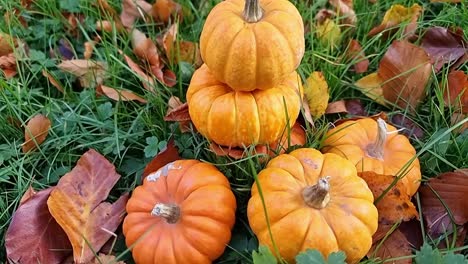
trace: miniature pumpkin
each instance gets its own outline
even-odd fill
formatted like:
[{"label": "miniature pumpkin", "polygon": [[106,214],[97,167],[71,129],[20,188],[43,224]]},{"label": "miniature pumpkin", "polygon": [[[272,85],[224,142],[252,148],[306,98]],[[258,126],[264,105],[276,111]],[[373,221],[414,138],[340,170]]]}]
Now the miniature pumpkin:
[{"label": "miniature pumpkin", "polygon": [[242,147],[254,144],[269,144],[281,137],[288,127],[293,125],[299,114],[302,100],[302,85],[299,75],[295,72],[291,73],[282,83],[272,89],[264,90],[257,90],[250,92],[237,92],[215,78],[205,64],[193,74],[187,93],[187,99],[191,120],[199,132],[207,138],[220,145],[232,147]]},{"label": "miniature pumpkin", "polygon": [[269,246],[271,251],[275,253],[264,212],[262,201],[256,184],[261,186],[272,235],[280,255],[288,262],[293,263],[295,256],[299,253],[310,248],[319,250],[325,257],[334,251],[343,250],[347,256],[347,263],[357,262],[366,255],[372,244],[372,235],[376,232],[378,223],[378,212],[373,203],[374,199],[372,193],[364,180],[357,176],[356,168],[351,162],[333,153],[323,154],[313,148],[302,148],[293,151],[289,154],[283,154],[271,160],[264,169],[258,175],[258,181],[252,186],[252,196],[249,201],[247,209],[249,224],[261,244]]},{"label": "miniature pumpkin", "polygon": [[163,167],[156,172],[149,175],[143,180],[143,185],[136,188],[128,202],[126,208],[128,214],[123,222],[123,230],[127,246],[132,249],[133,257],[136,263],[148,264],[155,263],[173,264],[180,263],[211,263],[222,254],[231,237],[231,229],[235,221],[236,201],[226,177],[212,165],[194,160],[178,160]]},{"label": "miniature pumpkin", "polygon": [[232,89],[242,91],[251,91],[255,89],[268,89],[274,87],[298,67],[305,51],[304,25],[300,14],[293,4],[286,0],[227,0],[221,2],[214,7],[207,17],[200,39],[200,51],[203,59],[218,80],[228,84]]},{"label": "miniature pumpkin", "polygon": [[407,188],[407,193],[411,196],[416,192],[420,185],[421,175],[419,160],[415,158],[416,152],[406,136],[398,134],[395,127],[388,124],[382,119],[378,117],[377,121],[371,118],[364,118],[360,119],[347,121],[328,131],[326,139],[322,151],[328,153],[335,153],[344,157],[351,161],[356,167],[358,172],[371,171],[383,175],[394,175],[392,176],[404,175],[401,180]]}]

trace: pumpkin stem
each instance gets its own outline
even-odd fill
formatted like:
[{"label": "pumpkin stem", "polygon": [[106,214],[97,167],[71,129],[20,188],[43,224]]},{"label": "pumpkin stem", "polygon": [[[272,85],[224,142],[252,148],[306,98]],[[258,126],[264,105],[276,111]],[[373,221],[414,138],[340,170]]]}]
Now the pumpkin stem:
[{"label": "pumpkin stem", "polygon": [[261,7],[260,8],[259,0],[246,0],[244,8],[243,17],[244,15],[244,20],[250,23],[254,23],[259,21],[262,17],[263,15],[263,11]]},{"label": "pumpkin stem", "polygon": [[367,154],[372,157],[375,158],[382,160],[384,156],[384,147],[387,137],[388,130],[387,129],[387,125],[383,119],[379,118],[377,120],[378,127],[378,131],[377,136],[375,143],[371,144],[367,147]]},{"label": "pumpkin stem", "polygon": [[327,205],[330,200],[330,196],[329,192],[330,186],[329,182],[330,176],[324,177],[319,179],[317,184],[304,188],[303,193],[302,191],[303,198],[306,204],[311,207],[317,209],[321,209],[327,206]]},{"label": "pumpkin stem", "polygon": [[171,224],[175,223],[179,220],[180,214],[180,209],[178,205],[172,204],[157,203],[154,207],[151,212],[151,215],[156,216],[158,216],[164,218],[167,222]]}]

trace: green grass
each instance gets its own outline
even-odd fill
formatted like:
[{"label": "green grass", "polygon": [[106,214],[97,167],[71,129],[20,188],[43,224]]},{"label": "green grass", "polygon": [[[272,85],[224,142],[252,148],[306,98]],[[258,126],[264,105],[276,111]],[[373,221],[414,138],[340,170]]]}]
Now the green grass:
[{"label": "green grass", "polygon": [[[149,101],[146,105],[130,102],[115,102],[105,97],[96,97],[94,89],[79,90],[75,78],[59,70],[56,66],[61,62],[59,54],[56,58],[49,56],[52,49],[57,54],[60,39],[69,42],[78,57],[82,56],[85,41],[92,39],[97,33],[94,26],[96,21],[111,18],[98,10],[91,0],[63,0],[57,1],[35,0],[30,10],[23,10],[18,1],[0,0],[0,10],[10,11],[16,7],[30,26],[24,29],[16,18],[7,23],[2,15],[0,19],[0,30],[23,40],[29,47],[29,57],[18,62],[18,75],[8,80],[0,78],[0,262],[5,261],[4,236],[12,216],[23,194],[31,184],[37,190],[56,184],[60,177],[73,168],[80,155],[90,148],[96,149],[114,164],[122,176],[111,194],[110,200],[115,200],[121,193],[130,191],[139,184],[144,166],[151,159],[145,156],[146,138],[155,137],[161,142],[174,137],[183,157],[204,160],[215,164],[229,178],[238,203],[237,219],[231,243],[218,263],[250,263],[252,250],[258,249],[258,243],[247,222],[246,207],[255,173],[263,168],[255,157],[239,161],[217,156],[208,151],[208,141],[196,133],[181,134],[175,124],[162,121],[166,111],[168,98],[173,95],[185,100],[185,92],[194,69],[185,63],[171,65],[171,69],[177,74],[178,84],[171,89],[157,83],[155,94],[144,90],[139,79],[126,65],[118,51],[122,50],[127,56],[132,54],[130,37],[121,33],[99,33],[102,39],[94,53],[94,59],[107,62],[110,76],[104,83],[113,87],[129,89],[145,97]],[[446,81],[447,69],[438,74],[434,73],[427,89],[427,99],[418,109],[417,113],[413,114],[404,109],[386,109],[364,96],[352,83],[365,75],[351,72],[352,65],[341,63],[339,59],[346,48],[346,40],[338,48],[333,50],[317,41],[313,30],[306,37],[306,52],[298,70],[304,80],[312,71],[323,71],[330,88],[331,101],[354,98],[361,99],[367,111],[372,114],[385,110],[388,114],[403,113],[419,124],[426,136],[412,142],[418,152],[424,177],[431,178],[442,172],[468,167],[468,133],[456,134],[450,124],[451,110],[445,108],[439,83]],[[365,0],[359,0],[354,3],[358,21],[356,28],[346,34],[359,41],[371,63],[368,73],[375,71],[381,58],[393,40],[401,38],[401,33],[385,41],[378,35],[369,39],[367,32],[380,22],[384,12],[393,4],[409,5],[419,2],[424,8],[424,14],[419,21],[419,33],[432,26],[463,27],[468,35],[468,6],[464,3],[457,5],[408,0],[382,1],[372,4]],[[188,13],[180,26],[180,39],[198,41],[208,11],[219,1],[209,0],[190,1],[180,0]],[[23,126],[36,113],[45,114],[52,120],[52,127],[46,141],[35,151],[24,155],[21,150],[21,145],[24,141],[24,129],[8,120],[15,119]],[[317,120],[314,128],[308,128],[308,147],[319,147],[329,123],[346,115],[330,115]],[[326,1],[299,1],[294,1],[302,15],[306,25],[314,23],[315,13],[326,5]],[[152,22],[146,23],[140,20],[135,26],[153,39],[164,33],[162,28]],[[73,12],[82,14],[84,19],[72,32],[63,12]],[[61,93],[41,75],[44,69],[54,74],[63,85],[65,93]],[[119,253],[127,250],[121,236],[114,249]],[[108,1],[120,13],[121,1]],[[121,259],[129,262],[131,257],[127,252]],[[467,73],[468,68],[466,64],[460,68]]]}]

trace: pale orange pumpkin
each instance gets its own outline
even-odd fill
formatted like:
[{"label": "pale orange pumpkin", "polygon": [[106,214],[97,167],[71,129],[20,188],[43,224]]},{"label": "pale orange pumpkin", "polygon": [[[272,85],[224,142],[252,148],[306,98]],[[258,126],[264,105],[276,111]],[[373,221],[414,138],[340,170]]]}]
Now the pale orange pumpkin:
[{"label": "pale orange pumpkin", "polygon": [[251,91],[255,89],[268,89],[276,86],[285,78],[298,67],[304,53],[305,46],[303,22],[301,16],[295,6],[287,0],[227,0],[219,3],[212,9],[207,18],[200,39],[200,49],[202,58],[218,80],[228,84],[232,89],[240,91]]},{"label": "pale orange pumpkin", "polygon": [[123,232],[126,239],[126,245],[131,249],[135,262],[143,264],[162,263],[167,264],[194,263],[207,264],[220,257],[231,237],[231,229],[235,221],[236,202],[235,197],[230,188],[230,184],[224,175],[212,165],[195,160],[178,160],[163,167],[145,178],[142,185],[136,188],[128,202],[126,208],[128,214],[125,218],[123,225]]},{"label": "pale orange pumpkin", "polygon": [[421,177],[420,165],[414,148],[411,144],[406,136],[399,134],[395,127],[388,124],[382,119],[363,118],[361,119],[347,121],[328,131],[323,146],[322,151],[326,153],[335,153],[344,157],[351,161],[356,167],[359,172],[370,171],[384,175],[400,176],[402,181],[406,187],[407,193],[411,196],[416,192],[420,185]]},{"label": "pale orange pumpkin", "polygon": [[271,160],[264,169],[258,175],[258,180],[252,187],[252,196],[248,203],[247,213],[250,226],[261,244],[266,245],[275,253],[264,211],[264,207],[259,193],[258,184],[261,187],[272,235],[281,257],[290,263],[294,263],[295,256],[306,249],[317,249],[325,256],[340,250],[346,253],[348,263],[355,263],[365,256],[372,244],[372,235],[376,232],[378,223],[378,212],[373,203],[374,199],[372,194],[365,181],[358,176],[355,166],[349,161],[335,154],[322,154],[317,150],[309,148],[302,148],[293,151],[289,154],[283,154]]},{"label": "pale orange pumpkin", "polygon": [[250,92],[237,92],[215,78],[206,65],[202,65],[193,75],[187,93],[187,99],[191,120],[199,132],[208,139],[220,145],[231,147],[241,147],[260,144],[269,144],[275,142],[286,132],[287,128],[292,126],[298,117],[300,110],[303,90],[300,77],[296,72],[291,73],[282,83],[275,87],[267,90],[257,90]]}]

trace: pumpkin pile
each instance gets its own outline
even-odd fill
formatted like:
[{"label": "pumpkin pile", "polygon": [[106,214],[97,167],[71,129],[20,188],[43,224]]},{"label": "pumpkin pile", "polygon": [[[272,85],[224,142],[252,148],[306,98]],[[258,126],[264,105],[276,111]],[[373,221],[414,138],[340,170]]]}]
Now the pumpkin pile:
[{"label": "pumpkin pile", "polygon": [[207,18],[200,37],[200,50],[204,63],[193,75],[187,93],[189,112],[193,124],[204,137],[217,144],[229,147],[245,147],[251,145],[270,144],[280,139],[286,129],[292,127],[299,114],[303,91],[301,79],[295,70],[299,65],[305,50],[304,28],[301,16],[295,6],[286,0],[226,0],[213,7]]}]

